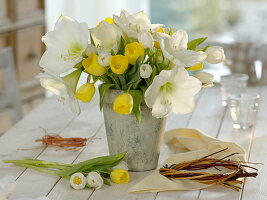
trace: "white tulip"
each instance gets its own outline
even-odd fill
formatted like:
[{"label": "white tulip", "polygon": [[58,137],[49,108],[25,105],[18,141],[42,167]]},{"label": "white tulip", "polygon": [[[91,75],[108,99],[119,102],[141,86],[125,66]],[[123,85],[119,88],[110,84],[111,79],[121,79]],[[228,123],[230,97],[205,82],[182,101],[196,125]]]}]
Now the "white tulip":
[{"label": "white tulip", "polygon": [[87,181],[90,187],[94,188],[95,189],[100,189],[103,185],[104,182],[103,179],[99,173],[95,172],[91,172],[89,173],[88,173],[87,177]]},{"label": "white tulip", "polygon": [[100,52],[98,58],[98,62],[100,65],[105,67],[109,65],[110,63],[111,53],[109,52],[103,51],[105,52]]},{"label": "white tulip", "polygon": [[157,34],[158,36],[160,35],[165,37],[161,37],[160,42],[160,46],[162,50],[164,57],[173,62],[176,66],[181,67],[188,67],[193,66],[202,62],[206,59],[206,53],[201,51],[195,52],[197,51],[187,50],[188,37],[187,34],[184,30],[178,30],[171,36],[166,35],[168,34]]},{"label": "white tulip", "polygon": [[94,45],[90,44],[88,44],[87,49],[86,47],[85,53],[88,57],[93,53],[97,54],[97,49]]},{"label": "white tulip", "polygon": [[181,67],[175,67],[171,70],[162,70],[159,75],[155,76],[155,77],[152,83],[148,88],[145,93],[145,101],[148,107],[152,109],[152,114],[154,117],[161,118],[167,116],[171,112],[178,114],[184,114],[192,112],[194,108],[194,95],[200,91],[201,87],[201,83],[196,77],[189,76],[188,71]]},{"label": "white tulip", "polygon": [[117,165],[113,167],[112,166],[112,170],[117,169],[122,169],[128,171],[129,170],[128,167],[127,163],[124,161],[121,162]]},{"label": "white tulip", "polygon": [[81,189],[85,188],[86,184],[86,179],[84,175],[82,173],[78,172],[76,173],[74,173],[70,178],[70,182],[71,186],[75,189]]},{"label": "white tulip", "polygon": [[209,47],[206,51],[207,55],[206,61],[212,64],[217,64],[223,62],[225,60],[225,56],[223,48],[219,46],[213,46]]},{"label": "white tulip", "polygon": [[205,72],[200,72],[198,73],[194,76],[202,82],[202,87],[206,88],[211,87],[213,87],[214,77],[212,74]]},{"label": "white tulip", "polygon": [[70,106],[73,113],[80,114],[80,107],[78,101],[75,96],[76,89],[79,78],[81,74],[81,69],[77,69],[79,70],[76,70],[70,74],[61,78],[61,77],[52,74],[48,72],[42,73],[35,77],[40,79],[40,82],[41,86],[57,95],[61,97],[60,100],[66,102],[71,105]]},{"label": "white tulip", "polygon": [[89,33],[88,28],[86,23],[79,23],[73,19],[69,17],[65,16],[61,16],[58,20],[55,26],[54,31],[47,32],[42,38],[42,40],[45,44],[47,48],[40,61],[40,65],[44,71],[49,71],[53,74],[60,75],[58,74],[64,73],[69,71],[73,68],[75,64],[79,63],[82,59],[82,56],[87,47],[88,43]]},{"label": "white tulip", "polygon": [[152,48],[154,45],[154,40],[152,36],[149,32],[143,32],[138,34],[138,39],[139,43],[140,43],[146,48]]},{"label": "white tulip", "polygon": [[115,54],[117,53],[119,46],[122,34],[122,32],[117,25],[113,24],[110,24],[104,21],[101,24],[101,26],[90,29],[90,32],[93,40],[98,50],[99,49],[101,51],[106,51],[111,52],[109,51],[113,50]]},{"label": "white tulip", "polygon": [[148,64],[142,64],[140,67],[140,76],[143,78],[149,78],[151,76],[152,72],[153,71],[151,66]]}]

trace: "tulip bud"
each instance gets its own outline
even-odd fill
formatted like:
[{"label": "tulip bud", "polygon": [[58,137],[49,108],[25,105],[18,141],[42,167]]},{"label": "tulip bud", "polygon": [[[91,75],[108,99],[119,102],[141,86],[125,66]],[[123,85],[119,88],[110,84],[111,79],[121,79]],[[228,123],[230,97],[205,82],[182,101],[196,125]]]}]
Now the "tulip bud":
[{"label": "tulip bud", "polygon": [[110,177],[112,182],[117,183],[128,183],[130,180],[130,176],[128,172],[128,171],[121,169],[115,169],[111,172]]},{"label": "tulip bud", "polygon": [[70,181],[71,186],[75,189],[83,189],[85,187],[86,183],[86,179],[85,177],[82,173],[78,172],[79,173],[75,173],[71,176]]},{"label": "tulip bud", "polygon": [[194,76],[202,82],[202,87],[208,88],[206,87],[212,87],[213,85],[214,80],[214,76],[212,74],[205,72],[200,72],[198,73]]},{"label": "tulip bud", "polygon": [[144,46],[141,44],[137,42],[132,42],[134,43],[130,43],[125,46],[125,56],[128,57],[128,60],[130,64],[134,65],[137,59],[141,56],[142,61],[144,58],[145,51],[144,50]]},{"label": "tulip bud", "polygon": [[143,78],[149,78],[151,75],[153,70],[152,69],[150,65],[148,64],[142,64],[140,67],[140,76]]},{"label": "tulip bud", "polygon": [[104,52],[99,53],[98,60],[98,62],[100,65],[105,67],[109,65],[110,63],[111,54],[108,52],[104,51]]},{"label": "tulip bud", "polygon": [[145,48],[152,48],[154,43],[154,40],[152,36],[149,32],[145,32],[138,34],[138,39],[139,43],[141,43],[144,47]]},{"label": "tulip bud", "polygon": [[113,73],[118,74],[122,74],[127,70],[128,66],[128,58],[126,56],[120,55],[115,55],[110,58],[110,66]]},{"label": "tulip bud", "polygon": [[99,173],[95,172],[90,172],[89,174],[88,172],[87,178],[86,176],[87,180],[87,181],[89,185],[89,186],[95,189],[100,189],[103,185],[104,182],[103,179]]},{"label": "tulip bud", "polygon": [[104,74],[106,72],[106,68],[100,65],[98,61],[98,56],[94,53],[92,53],[89,57],[82,61],[82,64],[87,72],[91,74],[96,76],[100,76]]},{"label": "tulip bud", "polygon": [[206,61],[212,64],[217,64],[223,62],[225,60],[225,56],[223,48],[219,46],[213,46],[209,47],[206,51],[207,55]]},{"label": "tulip bud", "polygon": [[127,115],[131,113],[133,106],[133,99],[131,95],[127,93],[123,93],[123,94],[118,95],[114,101],[113,106],[114,113],[115,112],[119,114],[122,114]]},{"label": "tulip bud", "polygon": [[95,93],[95,87],[93,83],[87,83],[83,84],[77,91],[76,94],[76,98],[84,102],[90,102],[93,97]]}]

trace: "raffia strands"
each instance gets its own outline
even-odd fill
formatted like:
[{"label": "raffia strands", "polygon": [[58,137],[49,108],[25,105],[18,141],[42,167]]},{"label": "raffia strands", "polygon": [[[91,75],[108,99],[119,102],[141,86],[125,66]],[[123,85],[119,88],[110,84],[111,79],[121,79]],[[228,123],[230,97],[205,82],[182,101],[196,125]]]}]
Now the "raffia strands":
[{"label": "raffia strands", "polygon": [[[237,153],[234,153],[220,159],[207,158],[215,154],[217,154],[227,150],[227,148],[206,156],[199,159],[172,165],[170,166],[167,165],[159,169],[160,174],[169,178],[177,179],[182,180],[190,180],[199,182],[205,184],[220,184],[224,186],[232,189],[238,191],[241,189],[237,184],[242,184],[242,181],[236,179],[247,177],[255,177],[259,174],[256,172],[251,173],[247,172],[245,168],[250,168],[256,170],[256,168],[249,166],[244,163],[236,161],[228,160],[224,160],[227,158]],[[229,168],[230,172],[226,173],[211,174],[206,172],[196,171],[197,170],[202,170],[210,168],[215,168],[220,171],[219,167]]]}]

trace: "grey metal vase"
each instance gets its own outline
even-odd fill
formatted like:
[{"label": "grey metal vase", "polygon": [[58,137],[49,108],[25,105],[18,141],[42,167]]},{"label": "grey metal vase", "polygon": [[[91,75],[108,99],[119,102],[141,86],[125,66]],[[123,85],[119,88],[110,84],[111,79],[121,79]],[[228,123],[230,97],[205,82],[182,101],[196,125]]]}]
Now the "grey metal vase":
[{"label": "grey metal vase", "polygon": [[117,114],[113,110],[113,105],[114,99],[120,94],[124,91],[116,90],[110,90],[105,94],[103,106],[103,110],[106,132],[108,143],[109,149],[109,153],[112,155],[127,151],[126,161],[128,165],[130,171],[145,171],[155,169],[157,166],[160,152],[160,148],[162,141],[166,122],[166,118],[158,119],[152,116],[151,111],[145,104],[141,104],[141,116],[142,118],[140,123],[137,122],[134,114],[124,115]]}]

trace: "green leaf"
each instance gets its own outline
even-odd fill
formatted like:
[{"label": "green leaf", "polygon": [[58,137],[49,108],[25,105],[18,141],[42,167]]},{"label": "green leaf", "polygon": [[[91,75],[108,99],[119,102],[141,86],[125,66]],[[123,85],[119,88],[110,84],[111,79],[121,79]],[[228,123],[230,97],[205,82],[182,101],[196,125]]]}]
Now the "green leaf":
[{"label": "green leaf", "polygon": [[143,95],[142,91],[138,90],[130,90],[129,92],[132,96],[133,97],[133,101],[134,105],[133,106],[133,110],[132,110],[136,117],[138,123],[140,123],[141,120],[140,105],[144,98],[143,99]]},{"label": "green leaf", "polygon": [[114,56],[115,54],[114,50],[112,48],[111,50],[111,55]]},{"label": "green leaf", "polygon": [[83,68],[82,61],[78,63],[73,67],[76,68]]},{"label": "green leaf", "polygon": [[207,46],[203,48],[198,50],[199,51],[201,51],[205,52],[210,46],[211,45],[207,45]]},{"label": "green leaf", "polygon": [[137,89],[138,85],[142,80],[143,79],[140,79],[134,83],[132,87],[134,90]]},{"label": "green leaf", "polygon": [[188,41],[187,48],[189,50],[195,50],[197,46],[204,42],[207,38],[208,37],[203,37],[205,38],[200,38],[193,40],[189,42]]},{"label": "green leaf", "polygon": [[145,93],[147,89],[147,87],[146,86],[140,86],[141,90],[143,94],[143,97]]},{"label": "green leaf", "polygon": [[129,77],[130,79],[128,83],[126,84],[130,84],[135,82],[139,80],[140,78],[140,70],[141,60],[141,56],[139,57],[138,58],[134,66],[134,67],[136,71],[130,76]]},{"label": "green leaf", "polygon": [[111,184],[108,179],[102,176],[101,176],[103,180],[104,184],[109,185],[107,186],[111,186]]},{"label": "green leaf", "polygon": [[94,40],[93,39],[91,33],[90,34],[90,40],[91,44],[95,46]]},{"label": "green leaf", "polygon": [[121,36],[119,48],[118,50],[118,54],[124,55],[125,49],[125,41],[123,37]]},{"label": "green leaf", "polygon": [[104,83],[100,85],[99,84],[98,90],[99,88],[100,100],[100,110],[102,111],[103,104],[104,98],[105,95],[108,90],[109,89],[113,86],[115,86],[115,84],[110,84]]},{"label": "green leaf", "polygon": [[[123,90],[127,89],[126,80],[123,75],[116,75],[119,80],[122,90]],[[125,87],[126,87],[126,88],[125,89]]]},{"label": "green leaf", "polygon": [[173,30],[174,29],[170,28],[169,35],[172,36],[173,34]]}]

